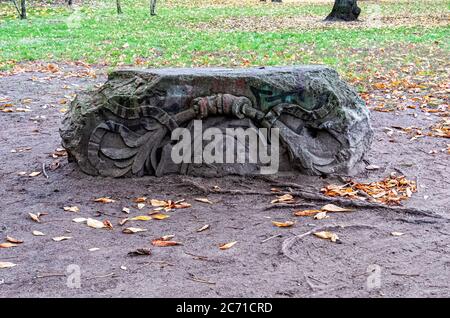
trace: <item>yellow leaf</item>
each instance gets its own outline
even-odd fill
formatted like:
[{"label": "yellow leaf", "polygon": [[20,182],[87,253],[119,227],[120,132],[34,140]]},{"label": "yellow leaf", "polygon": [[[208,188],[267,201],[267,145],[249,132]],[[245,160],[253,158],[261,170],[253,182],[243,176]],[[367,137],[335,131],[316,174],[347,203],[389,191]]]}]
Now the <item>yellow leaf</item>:
[{"label": "yellow leaf", "polygon": [[225,243],[220,245],[219,248],[219,249],[224,250],[226,250],[234,246],[237,242],[238,241],[232,241],[234,242]]},{"label": "yellow leaf", "polygon": [[321,210],[329,212],[344,212],[353,211],[353,209],[344,208],[337,206],[333,204],[327,204],[321,208]]},{"label": "yellow leaf", "polygon": [[314,235],[320,238],[324,239],[328,239],[332,241],[332,242],[336,242],[340,239],[339,238],[335,233],[328,231],[321,231],[319,232],[315,232]]},{"label": "yellow leaf", "polygon": [[282,222],[272,221],[273,225],[277,226],[278,227],[290,227],[296,223],[292,221],[288,221]]},{"label": "yellow leaf", "polygon": [[139,215],[141,216],[137,216],[129,219],[129,220],[136,221],[148,221],[152,219],[152,217],[151,216],[143,215]]},{"label": "yellow leaf", "polygon": [[171,217],[168,215],[159,213],[157,214],[153,214],[151,217],[152,219],[161,220]]}]

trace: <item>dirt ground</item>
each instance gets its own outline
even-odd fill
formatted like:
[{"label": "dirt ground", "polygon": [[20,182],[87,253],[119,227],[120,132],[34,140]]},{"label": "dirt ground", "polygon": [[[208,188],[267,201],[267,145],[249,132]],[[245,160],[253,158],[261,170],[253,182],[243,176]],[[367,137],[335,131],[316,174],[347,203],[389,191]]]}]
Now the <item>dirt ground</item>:
[{"label": "dirt ground", "polygon": [[[105,78],[100,70],[97,77],[83,66],[66,65],[57,70],[46,67],[44,72],[36,70],[0,77],[0,97],[19,108],[29,108],[29,112],[0,112],[1,163],[0,168],[0,243],[10,236],[25,241],[17,247],[0,249],[0,262],[13,262],[15,267],[0,269],[0,297],[312,297],[450,297],[450,236],[448,139],[431,137],[413,139],[397,127],[428,127],[442,118],[437,114],[408,109],[396,112],[372,112],[375,141],[366,158],[369,164],[380,166],[378,170],[368,170],[353,178],[359,181],[381,180],[393,171],[418,183],[418,192],[402,203],[405,209],[373,208],[357,208],[352,213],[332,213],[328,219],[318,220],[308,217],[293,217],[293,210],[319,208],[329,202],[297,199],[296,207],[274,207],[269,203],[276,195],[266,195],[274,185],[290,182],[298,184],[320,194],[320,187],[330,183],[340,183],[339,179],[301,176],[266,179],[234,177],[205,179],[177,176],[159,178],[117,179],[92,177],[81,173],[75,164],[51,156],[60,145],[59,127],[67,101],[75,91],[103,82]],[[144,228],[149,231],[130,235],[122,233],[117,220],[128,216],[120,210],[124,207],[131,207],[131,216],[145,214],[150,208],[136,209],[132,200],[142,196],[157,199],[185,199],[193,207],[169,211],[170,218],[158,221],[134,221],[126,224]],[[93,217],[100,220],[111,220],[114,230],[95,229],[71,221],[76,217]],[[327,227],[340,236],[341,245],[309,235],[293,239],[296,235]],[[153,247],[150,240],[169,234],[184,245],[169,247]],[[81,273],[81,288],[70,288],[67,284],[72,263],[80,267]],[[226,190],[258,191],[262,194],[233,195],[202,192],[202,188],[211,189],[214,185]],[[288,228],[273,227],[272,221],[296,220],[296,224]],[[151,255],[130,257],[128,253],[139,248],[151,249]],[[107,204],[95,203],[93,198],[111,196],[116,202]],[[46,212],[40,224],[28,217],[30,212],[35,214]],[[218,245],[236,240],[237,244],[227,250],[219,250]],[[214,204],[197,203],[194,198],[207,196]],[[79,206],[79,213],[64,211],[64,206]],[[43,173],[31,178],[29,173],[41,171],[45,163],[47,179]],[[56,243],[52,238],[65,235],[73,238]],[[42,231],[46,236],[34,236],[31,231]],[[203,232],[195,231],[206,224],[211,226]],[[393,236],[390,232],[403,232],[403,236]]]}]

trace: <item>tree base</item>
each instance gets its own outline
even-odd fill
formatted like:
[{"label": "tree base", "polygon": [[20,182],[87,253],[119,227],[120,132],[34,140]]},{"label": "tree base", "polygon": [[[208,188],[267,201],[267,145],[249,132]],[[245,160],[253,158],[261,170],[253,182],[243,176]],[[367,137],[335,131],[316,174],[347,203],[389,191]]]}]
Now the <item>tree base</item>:
[{"label": "tree base", "polygon": [[357,21],[358,17],[362,10],[357,6],[357,0],[336,0],[331,13],[325,18],[325,21],[343,21],[347,22],[352,21]]}]

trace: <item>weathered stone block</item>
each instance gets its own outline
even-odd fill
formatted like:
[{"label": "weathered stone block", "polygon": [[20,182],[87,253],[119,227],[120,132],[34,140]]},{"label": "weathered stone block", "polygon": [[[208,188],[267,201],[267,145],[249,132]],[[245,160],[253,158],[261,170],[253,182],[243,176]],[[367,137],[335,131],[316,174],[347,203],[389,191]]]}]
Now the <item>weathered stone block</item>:
[{"label": "weathered stone block", "polygon": [[[369,119],[369,113],[363,101],[352,88],[343,81],[334,70],[324,66],[296,66],[243,69],[177,69],[119,70],[110,74],[107,82],[98,90],[80,93],[72,103],[60,131],[63,145],[67,150],[70,158],[77,162],[81,169],[88,174],[117,177],[126,176],[159,175],[174,173],[201,175],[247,174],[258,173],[261,162],[245,163],[174,163],[171,154],[176,141],[171,139],[172,132],[179,127],[185,127],[194,132],[194,119],[202,119],[202,130],[214,127],[227,134],[226,129],[231,127],[278,128],[280,141],[280,171],[298,171],[310,174],[329,174],[350,173],[370,147],[373,135]],[[207,141],[196,142],[192,141],[192,150],[206,147]],[[245,158],[249,157],[251,145],[244,145]],[[268,146],[273,143],[268,137],[259,135]],[[227,148],[223,142],[219,147]]]}]

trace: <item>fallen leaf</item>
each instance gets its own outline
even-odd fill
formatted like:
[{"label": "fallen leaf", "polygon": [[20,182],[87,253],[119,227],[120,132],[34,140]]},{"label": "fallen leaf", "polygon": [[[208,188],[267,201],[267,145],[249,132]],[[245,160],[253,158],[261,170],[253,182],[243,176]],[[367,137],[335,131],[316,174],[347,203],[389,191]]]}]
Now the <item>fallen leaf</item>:
[{"label": "fallen leaf", "polygon": [[380,169],[380,167],[376,165],[369,165],[364,168],[367,170],[376,170]]},{"label": "fallen leaf", "polygon": [[143,203],[138,203],[137,206],[138,209],[140,210],[144,208],[145,206],[145,204]]},{"label": "fallen leaf", "polygon": [[129,257],[130,256],[146,256],[151,255],[151,251],[149,249],[141,248],[140,248],[130,252],[128,252]]},{"label": "fallen leaf", "polygon": [[332,241],[332,242],[336,242],[339,241],[339,237],[335,233],[328,231],[321,231],[319,232],[315,232],[314,235],[320,238],[324,239],[328,239]]},{"label": "fallen leaf", "polygon": [[104,228],[107,226],[104,223],[98,220],[92,219],[93,218],[88,218],[87,221],[87,225],[90,227],[98,229]]},{"label": "fallen leaf", "polygon": [[18,246],[18,244],[10,243],[11,242],[7,242],[3,243],[0,243],[0,248],[9,248]]},{"label": "fallen leaf", "polygon": [[175,237],[175,235],[164,235],[166,236],[162,236],[162,237],[158,239],[165,241],[171,240],[171,239]]},{"label": "fallen leaf", "polygon": [[162,220],[170,217],[170,216],[165,214],[157,213],[158,214],[154,214],[150,217],[153,219],[158,220]]},{"label": "fallen leaf", "polygon": [[65,206],[67,207],[63,207],[64,211],[75,212],[75,213],[80,211],[78,207],[76,206]]},{"label": "fallen leaf", "polygon": [[213,202],[212,202],[207,198],[196,198],[193,200],[204,203],[213,204]]},{"label": "fallen leaf", "polygon": [[36,171],[38,172],[31,172],[29,175],[29,177],[34,177],[38,176],[43,172],[40,171]]},{"label": "fallen leaf", "polygon": [[113,229],[113,227],[112,223],[108,220],[104,220],[103,223],[104,224],[106,228],[111,229]]},{"label": "fallen leaf", "polygon": [[100,248],[93,247],[95,248],[89,248],[88,251],[92,252],[100,250]]},{"label": "fallen leaf", "polygon": [[277,203],[293,203],[295,202],[293,196],[290,194],[285,194],[277,197],[278,198],[271,201],[272,204]]},{"label": "fallen leaf", "polygon": [[159,239],[154,239],[156,240],[152,240],[152,245],[159,247],[164,247],[173,246],[182,245],[182,243],[174,241],[171,241]]},{"label": "fallen leaf", "polygon": [[135,233],[147,231],[147,229],[133,227],[129,227],[122,230],[122,232],[126,234],[133,234]]},{"label": "fallen leaf", "polygon": [[58,242],[71,239],[73,237],[65,236],[61,236],[59,237],[53,237],[52,240]]},{"label": "fallen leaf", "polygon": [[272,224],[278,227],[290,227],[296,223],[292,221],[288,221],[282,222],[272,221]]},{"label": "fallen leaf", "polygon": [[118,223],[121,227],[122,226],[131,219],[127,218],[123,218],[125,219],[121,219]]},{"label": "fallen leaf", "polygon": [[224,243],[220,245],[219,244],[219,249],[224,250],[226,250],[234,246],[237,242],[238,241],[232,241],[234,242]]},{"label": "fallen leaf", "polygon": [[141,216],[137,216],[129,219],[129,220],[136,221],[148,221],[152,219],[152,216],[144,215],[139,215]]},{"label": "fallen leaf", "polygon": [[321,220],[327,218],[328,218],[327,212],[323,211],[321,212],[320,212],[315,215],[314,214],[314,219]]},{"label": "fallen leaf", "polygon": [[400,232],[391,232],[391,235],[394,236],[401,236],[405,234],[401,232]]},{"label": "fallen leaf", "polygon": [[344,212],[353,211],[353,209],[344,208],[337,206],[333,204],[327,204],[321,208],[322,211],[331,212]]},{"label": "fallen leaf", "polygon": [[115,200],[110,198],[111,197],[102,197],[94,199],[94,202],[107,203],[112,203],[116,202]]},{"label": "fallen leaf", "polygon": [[46,235],[42,232],[38,231],[32,231],[32,234],[35,236],[44,236]]},{"label": "fallen leaf", "polygon": [[163,207],[168,205],[169,204],[165,201],[153,199],[151,199],[150,202],[152,206],[157,207]]},{"label": "fallen leaf", "polygon": [[6,239],[8,242],[16,244],[20,244],[24,242],[23,240],[16,239],[10,236],[7,236]]},{"label": "fallen leaf", "polygon": [[9,268],[16,266],[16,264],[9,262],[0,262],[0,269]]},{"label": "fallen leaf", "polygon": [[122,208],[122,212],[123,212],[127,214],[131,213],[130,212],[130,209],[126,207],[124,207]]},{"label": "fallen leaf", "polygon": [[302,211],[298,211],[294,212],[294,215],[297,216],[312,216],[323,211],[319,210],[300,210]]},{"label": "fallen leaf", "polygon": [[195,231],[197,232],[201,232],[206,230],[210,228],[210,225],[205,225],[200,228]]},{"label": "fallen leaf", "polygon": [[137,197],[139,198],[135,198],[133,201],[136,203],[142,203],[146,202],[147,198],[148,197]]},{"label": "fallen leaf", "polygon": [[87,221],[87,219],[85,218],[76,218],[72,219],[73,222],[78,223],[83,223]]},{"label": "fallen leaf", "polygon": [[38,215],[32,214],[34,213],[29,213],[29,215],[33,221],[38,222],[36,223],[40,223],[41,222]]}]

